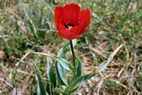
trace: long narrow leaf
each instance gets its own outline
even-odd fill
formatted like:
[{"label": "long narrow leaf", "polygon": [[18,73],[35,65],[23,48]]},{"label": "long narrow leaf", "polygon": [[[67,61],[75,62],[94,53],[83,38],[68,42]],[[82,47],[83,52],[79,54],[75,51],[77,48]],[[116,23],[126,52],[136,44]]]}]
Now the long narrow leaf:
[{"label": "long narrow leaf", "polygon": [[76,62],[75,66],[76,66],[75,78],[77,78],[81,76],[82,72],[82,68],[80,60],[77,58],[76,59],[75,64]]},{"label": "long narrow leaf", "polygon": [[59,58],[58,61],[60,65],[61,63],[61,65],[65,70],[70,71],[69,64],[69,62],[63,58]]},{"label": "long narrow leaf", "polygon": [[48,64],[48,69],[47,73],[48,75],[48,79],[50,83],[50,84],[55,86],[56,84],[56,74],[54,68],[55,67],[51,64]]},{"label": "long narrow leaf", "polygon": [[57,70],[59,74],[59,76],[63,83],[67,85],[68,84],[66,79],[65,76],[65,70],[62,66],[61,64],[57,64]]},{"label": "long narrow leaf", "polygon": [[37,84],[37,95],[46,95],[45,85],[44,84],[38,72],[36,72],[36,76]]},{"label": "long narrow leaf", "polygon": [[65,89],[65,93],[70,93],[74,91],[75,88],[76,90],[77,85],[81,83],[83,81],[85,81],[91,78],[96,75],[96,72],[93,73],[81,76],[75,80]]}]

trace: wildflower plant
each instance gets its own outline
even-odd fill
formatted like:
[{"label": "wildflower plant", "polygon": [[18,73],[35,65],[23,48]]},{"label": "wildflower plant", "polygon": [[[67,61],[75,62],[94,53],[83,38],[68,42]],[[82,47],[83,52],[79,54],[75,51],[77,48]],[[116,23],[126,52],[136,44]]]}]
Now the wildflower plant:
[{"label": "wildflower plant", "polygon": [[[64,95],[69,95],[72,93],[76,90],[77,90],[79,84],[84,80],[90,79],[90,78],[96,74],[97,73],[94,73],[86,75],[82,75],[81,63],[78,57],[76,57],[72,40],[80,37],[87,29],[91,21],[91,14],[90,10],[81,10],[79,6],[79,5],[73,3],[62,6],[56,6],[54,12],[54,18],[56,30],[59,36],[59,37],[69,40],[69,44],[68,44],[63,48],[59,51],[56,64],[48,64],[48,78],[49,82],[48,86],[50,90],[47,92],[51,95],[59,94]],[[72,61],[71,63],[64,58],[64,50],[69,51],[71,50],[72,54]]]},{"label": "wildflower plant", "polygon": [[[76,57],[74,50],[73,40],[79,38],[82,34],[86,32],[89,25],[91,21],[91,11],[87,9],[85,10],[81,10],[79,5],[72,3],[61,6],[56,6],[54,10],[54,22],[58,36],[64,39],[69,40],[69,44],[65,45],[65,47],[59,50],[57,56],[52,56],[54,57],[48,56],[47,60],[48,62],[47,67],[47,81],[48,81],[46,86],[42,83],[40,76],[40,75],[35,67],[36,78],[38,81],[37,92],[39,92],[39,95],[46,95],[47,92],[50,95],[69,95],[75,91],[76,91],[79,85],[82,81],[90,79],[90,78],[96,74],[97,73],[93,73],[86,75],[82,75],[82,65],[80,59],[79,61],[79,57]],[[72,53],[72,58],[71,56],[72,61],[66,61],[64,53],[67,51],[71,51]],[[47,88],[47,90],[44,89]]]}]

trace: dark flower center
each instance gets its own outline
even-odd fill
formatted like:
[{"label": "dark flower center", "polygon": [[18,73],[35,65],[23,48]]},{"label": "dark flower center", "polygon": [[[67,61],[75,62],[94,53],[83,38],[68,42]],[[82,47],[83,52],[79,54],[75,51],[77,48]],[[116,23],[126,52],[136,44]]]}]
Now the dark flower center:
[{"label": "dark flower center", "polygon": [[76,25],[70,24],[65,24],[65,26],[64,24],[65,28],[70,29],[74,26]]}]

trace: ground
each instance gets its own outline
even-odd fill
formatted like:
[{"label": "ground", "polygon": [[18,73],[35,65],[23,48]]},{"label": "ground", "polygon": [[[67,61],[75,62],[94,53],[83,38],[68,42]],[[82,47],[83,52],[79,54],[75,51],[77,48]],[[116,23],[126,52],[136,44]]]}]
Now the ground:
[{"label": "ground", "polygon": [[[38,84],[36,76],[34,67],[35,63],[40,73],[41,78],[46,82],[48,81],[48,75],[46,72],[48,67],[47,65],[49,60],[46,60],[47,56],[57,56],[61,51],[70,41],[60,38],[57,34],[57,32],[54,26],[54,7],[57,5],[63,5],[72,2],[76,3],[80,5],[82,9],[90,9],[92,12],[92,16],[91,23],[86,33],[79,38],[74,40],[75,45],[74,49],[77,56],[79,57],[82,64],[82,70],[84,75],[96,72],[97,75],[86,81],[80,82],[79,89],[75,90],[74,95],[85,95],[142,95],[142,29],[142,4],[141,0],[75,0],[59,0],[55,1],[47,0],[31,0],[26,1],[6,0],[0,0],[0,95],[45,95],[43,94],[38,94],[36,88]],[[65,57],[71,64],[71,51],[66,51],[68,52],[64,52]]]}]

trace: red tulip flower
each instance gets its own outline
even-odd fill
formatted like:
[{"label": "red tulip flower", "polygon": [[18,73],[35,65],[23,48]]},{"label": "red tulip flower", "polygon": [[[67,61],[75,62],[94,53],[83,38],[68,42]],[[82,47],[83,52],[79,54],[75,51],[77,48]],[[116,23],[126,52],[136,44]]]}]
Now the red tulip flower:
[{"label": "red tulip flower", "polygon": [[72,4],[68,4],[64,6],[59,6],[55,7],[55,25],[58,31],[59,36],[64,38],[70,40],[80,37],[80,35],[84,33],[88,25],[90,24],[91,14],[90,10],[81,10],[79,6],[77,4],[71,3]]}]

